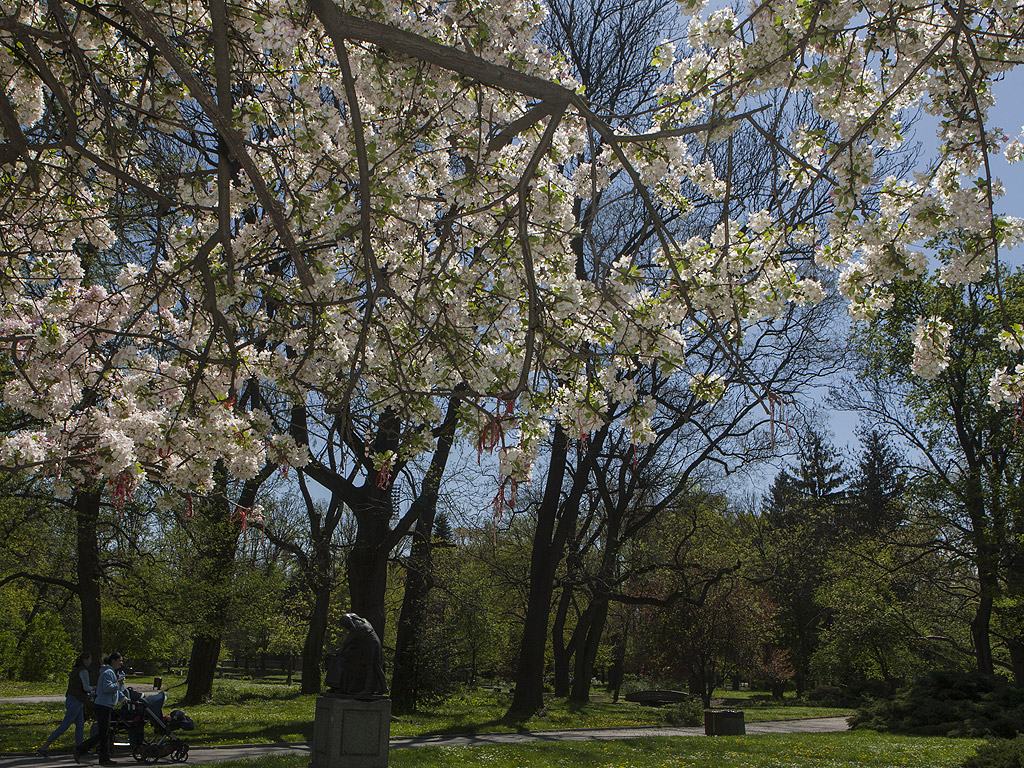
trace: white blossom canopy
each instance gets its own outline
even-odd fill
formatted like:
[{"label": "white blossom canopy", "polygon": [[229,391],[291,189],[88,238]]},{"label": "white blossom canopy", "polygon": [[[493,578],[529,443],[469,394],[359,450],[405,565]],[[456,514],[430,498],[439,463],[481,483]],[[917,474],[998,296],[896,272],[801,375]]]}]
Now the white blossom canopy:
[{"label": "white blossom canopy", "polygon": [[[307,448],[274,429],[264,401],[238,402],[247,382],[264,382],[300,403],[312,396],[334,408],[389,408],[408,423],[428,425],[439,419],[438,398],[456,392],[479,407],[464,417],[484,431],[489,400],[516,412],[519,441],[501,457],[504,474],[526,477],[552,415],[582,432],[592,428],[608,398],[626,402],[637,395],[620,373],[641,360],[684,371],[686,329],[711,330],[724,351],[742,343],[745,325],[822,296],[823,287],[794,264],[795,253],[837,272],[853,318],[869,318],[885,307],[891,281],[920,279],[929,271],[928,243],[953,230],[968,247],[940,267],[944,281],[973,282],[998,266],[1000,249],[1021,241],[1022,222],[994,211],[1001,188],[988,166],[994,152],[1019,160],[1023,146],[988,123],[992,82],[1021,61],[1024,9],[1010,2],[898,2],[801,0],[752,3],[745,16],[684,2],[691,17],[684,46],[665,42],[650,54],[665,73],[657,110],[632,125],[597,115],[558,57],[535,44],[545,7],[531,0],[377,3],[318,0],[0,0],[0,241],[3,249],[0,339],[7,350],[3,402],[24,419],[0,443],[1,463],[79,482],[99,478],[129,489],[151,472],[172,488],[206,489],[219,459],[236,478],[251,478],[265,462],[302,465]],[[734,219],[728,206],[711,234],[678,242],[664,222],[669,212],[686,212],[690,189],[727,201],[731,181],[692,152],[694,138],[721,143],[745,123],[764,135],[784,159],[773,204]],[[620,258],[602,284],[580,278],[572,243],[578,227],[574,205],[612,182],[631,184],[642,197],[656,237],[647,259]],[[916,106],[937,117],[942,152],[914,179],[878,178],[878,155],[902,144],[901,116]],[[820,125],[777,137],[757,99],[809,94]],[[917,328],[915,368],[922,376],[939,373],[949,330],[940,318],[924,318]],[[832,192],[828,220],[804,215],[808,188],[825,183]],[[993,380],[993,401],[1018,401],[1024,392],[1020,370]],[[638,443],[650,438],[649,410],[639,406],[626,425]],[[711,399],[721,395],[721,376],[701,374],[691,385]],[[1020,329],[1007,328],[1006,343],[1020,348]]]}]

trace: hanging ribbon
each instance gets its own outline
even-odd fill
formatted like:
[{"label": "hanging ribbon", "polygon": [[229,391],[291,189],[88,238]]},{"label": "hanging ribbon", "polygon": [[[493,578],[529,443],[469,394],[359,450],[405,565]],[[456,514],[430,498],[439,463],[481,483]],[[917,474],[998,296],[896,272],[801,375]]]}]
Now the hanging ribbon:
[{"label": "hanging ribbon", "polygon": [[386,490],[389,486],[392,477],[391,466],[391,460],[389,457],[383,464],[377,473],[376,480],[376,487],[381,490]]},{"label": "hanging ribbon", "polygon": [[132,478],[127,471],[123,471],[108,481],[108,490],[120,517],[123,519],[126,504],[132,501],[134,493],[135,485]]},{"label": "hanging ribbon", "polygon": [[490,452],[499,447],[504,447],[505,423],[514,420],[515,399],[503,400],[499,398],[496,403],[494,416],[490,417],[482,429],[477,441],[478,465],[483,452]]}]

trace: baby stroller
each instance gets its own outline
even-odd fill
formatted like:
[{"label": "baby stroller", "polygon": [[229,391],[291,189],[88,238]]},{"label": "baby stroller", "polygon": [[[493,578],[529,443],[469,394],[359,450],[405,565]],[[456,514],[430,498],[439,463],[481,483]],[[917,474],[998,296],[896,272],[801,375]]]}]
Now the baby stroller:
[{"label": "baby stroller", "polygon": [[[188,759],[189,744],[176,735],[175,731],[189,731],[194,729],[194,722],[184,711],[177,709],[165,716],[162,712],[167,693],[160,691],[146,696],[128,687],[126,701],[111,720],[111,740],[117,742],[117,733],[127,734],[128,745],[131,749],[133,758],[138,762],[153,763],[163,757],[169,756],[172,762],[184,762]],[[151,725],[153,735],[151,739],[146,738],[146,725]]]}]

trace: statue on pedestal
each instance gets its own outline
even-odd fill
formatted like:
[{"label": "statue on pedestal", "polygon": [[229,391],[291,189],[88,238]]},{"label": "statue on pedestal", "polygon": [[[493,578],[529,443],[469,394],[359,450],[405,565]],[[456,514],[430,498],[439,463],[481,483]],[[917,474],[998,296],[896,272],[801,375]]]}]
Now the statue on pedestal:
[{"label": "statue on pedestal", "polygon": [[328,695],[358,698],[362,699],[386,696],[387,691],[381,642],[372,626],[368,621],[353,613],[348,613],[341,616],[339,624],[348,631],[341,647],[328,657],[325,684],[329,688]]}]

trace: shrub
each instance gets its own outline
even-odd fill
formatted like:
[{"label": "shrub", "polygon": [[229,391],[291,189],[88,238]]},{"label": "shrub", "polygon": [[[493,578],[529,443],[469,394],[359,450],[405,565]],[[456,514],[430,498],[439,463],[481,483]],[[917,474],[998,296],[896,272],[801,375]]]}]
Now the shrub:
[{"label": "shrub", "polygon": [[980,746],[974,755],[968,757],[962,764],[963,768],[1024,768],[1024,736],[1019,736],[1011,740],[992,740]]},{"label": "shrub", "polygon": [[961,737],[989,737],[1012,738],[1024,729],[1024,691],[1014,687],[1002,678],[974,673],[932,671],[890,699],[878,701],[858,712],[851,722],[851,727],[918,735]]},{"label": "shrub", "polygon": [[882,681],[865,681],[840,687],[825,685],[820,685],[807,692],[805,697],[808,702],[819,706],[840,707],[856,707],[863,706],[870,700],[888,697],[892,695],[892,690]]},{"label": "shrub", "polygon": [[807,692],[806,697],[808,701],[817,704],[824,706],[843,706],[845,698],[842,689],[836,686],[820,685]]},{"label": "shrub", "polygon": [[620,687],[620,693],[623,695],[649,689],[651,688],[651,682],[649,679],[634,677],[626,677],[623,681]]},{"label": "shrub", "polygon": [[620,690],[621,694],[633,693],[648,690],[678,690],[683,686],[677,681],[665,678],[650,678],[635,676],[628,676],[624,678]]},{"label": "shrub", "polygon": [[680,726],[694,726],[704,724],[704,708],[700,699],[695,698],[663,708],[664,721],[667,725]]}]

